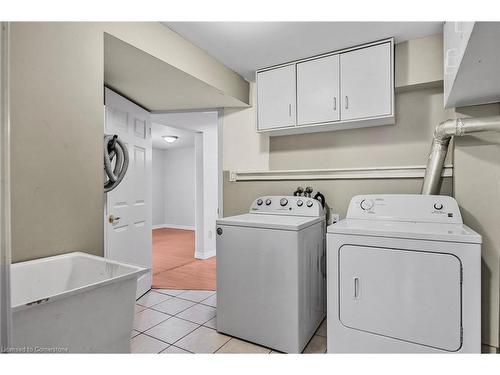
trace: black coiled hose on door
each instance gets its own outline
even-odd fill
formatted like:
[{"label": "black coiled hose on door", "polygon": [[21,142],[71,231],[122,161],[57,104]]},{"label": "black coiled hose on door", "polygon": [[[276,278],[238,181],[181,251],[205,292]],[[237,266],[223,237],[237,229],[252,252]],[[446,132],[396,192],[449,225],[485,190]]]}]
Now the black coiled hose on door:
[{"label": "black coiled hose on door", "polygon": [[[119,139],[117,135],[104,135],[104,169],[105,175],[104,192],[106,193],[117,187],[123,179],[128,168],[129,162],[129,157],[127,148],[124,142]],[[112,165],[115,160],[114,169]]]}]

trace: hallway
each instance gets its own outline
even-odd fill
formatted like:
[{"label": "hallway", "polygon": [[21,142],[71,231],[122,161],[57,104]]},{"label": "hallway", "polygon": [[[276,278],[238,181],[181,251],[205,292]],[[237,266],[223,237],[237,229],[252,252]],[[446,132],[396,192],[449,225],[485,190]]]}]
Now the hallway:
[{"label": "hallway", "polygon": [[216,286],[216,258],[214,257],[204,260],[194,259],[195,237],[195,232],[190,230],[185,230],[166,228],[153,230],[153,288],[205,290],[215,290]]}]

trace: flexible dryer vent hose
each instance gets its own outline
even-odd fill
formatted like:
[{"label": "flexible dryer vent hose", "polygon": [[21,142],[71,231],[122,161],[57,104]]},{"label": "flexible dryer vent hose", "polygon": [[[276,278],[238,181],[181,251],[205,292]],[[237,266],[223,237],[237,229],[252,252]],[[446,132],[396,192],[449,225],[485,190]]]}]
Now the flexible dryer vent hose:
[{"label": "flexible dryer vent hose", "polygon": [[[123,179],[128,168],[129,160],[128,150],[125,144],[119,139],[117,135],[104,135],[104,165],[105,179],[104,188],[105,194],[118,186]],[[112,163],[116,157],[114,169]]]},{"label": "flexible dryer vent hose", "polygon": [[451,119],[441,123],[435,128],[434,135],[427,163],[421,194],[426,195],[435,195],[439,194],[441,181],[441,177],[450,139],[455,136],[463,136],[475,133],[489,131],[500,132],[500,116],[491,116],[489,117]]}]

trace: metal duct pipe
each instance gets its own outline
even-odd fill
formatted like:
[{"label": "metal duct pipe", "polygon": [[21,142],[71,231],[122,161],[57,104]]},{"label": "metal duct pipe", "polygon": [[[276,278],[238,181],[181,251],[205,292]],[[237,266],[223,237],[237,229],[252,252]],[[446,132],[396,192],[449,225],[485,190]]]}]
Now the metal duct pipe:
[{"label": "metal duct pipe", "polygon": [[500,115],[480,118],[464,118],[453,120],[448,120],[441,123],[436,127],[429,155],[424,179],[422,187],[421,194],[426,195],[434,195],[439,193],[442,171],[444,164],[450,139],[454,136],[462,136],[476,132],[493,131],[500,132]]}]

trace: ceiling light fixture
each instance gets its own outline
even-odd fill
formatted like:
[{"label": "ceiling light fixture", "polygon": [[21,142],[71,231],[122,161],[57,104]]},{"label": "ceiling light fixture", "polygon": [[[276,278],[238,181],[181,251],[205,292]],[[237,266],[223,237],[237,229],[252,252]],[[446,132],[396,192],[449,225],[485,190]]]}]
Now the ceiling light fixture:
[{"label": "ceiling light fixture", "polygon": [[176,140],[177,142],[178,136],[166,135],[167,136],[162,136],[162,138],[163,138],[165,142],[170,143],[174,143]]}]

